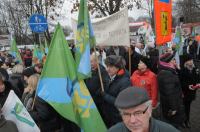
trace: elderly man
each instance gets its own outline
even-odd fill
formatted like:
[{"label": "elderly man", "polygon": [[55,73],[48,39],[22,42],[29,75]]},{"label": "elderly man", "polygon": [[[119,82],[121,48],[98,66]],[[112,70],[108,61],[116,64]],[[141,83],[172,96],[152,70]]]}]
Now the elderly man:
[{"label": "elderly man", "polygon": [[112,127],[107,131],[109,132],[179,132],[177,129],[172,126],[168,124],[157,120],[151,117],[152,111],[151,101],[146,90],[144,88],[130,87],[120,92],[116,99],[115,104],[115,105],[119,110],[121,114],[123,121],[123,122],[117,124]]}]

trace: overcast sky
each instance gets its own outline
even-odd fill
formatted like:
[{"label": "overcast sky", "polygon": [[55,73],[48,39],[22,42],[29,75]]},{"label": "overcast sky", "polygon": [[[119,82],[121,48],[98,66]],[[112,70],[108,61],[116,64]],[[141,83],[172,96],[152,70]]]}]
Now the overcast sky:
[{"label": "overcast sky", "polygon": [[[61,14],[60,18],[58,18],[56,23],[59,22],[60,22],[62,26],[71,26],[71,19],[72,15],[74,17],[76,17],[76,14],[71,14],[72,4],[67,0],[65,0],[65,2],[62,8],[57,10],[59,11],[58,12]],[[129,11],[129,16],[134,17],[132,18],[136,19],[140,16],[144,16],[144,15],[148,16],[147,11],[143,10],[133,9],[133,11]],[[144,0],[143,5],[146,5],[146,0]]]}]

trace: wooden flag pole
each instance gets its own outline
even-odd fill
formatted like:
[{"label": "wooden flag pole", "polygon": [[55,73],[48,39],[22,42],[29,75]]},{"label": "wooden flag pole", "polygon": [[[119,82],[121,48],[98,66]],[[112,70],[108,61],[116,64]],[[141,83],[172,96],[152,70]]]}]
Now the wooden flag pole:
[{"label": "wooden flag pole", "polygon": [[34,97],[33,103],[31,109],[32,111],[33,109],[35,104],[36,94],[37,91],[36,90]]},{"label": "wooden flag pole", "polygon": [[101,72],[99,64],[99,60],[96,53],[96,48],[94,46],[95,57],[97,64],[98,72],[100,81],[101,87],[102,92],[104,92],[104,87],[102,79]]},{"label": "wooden flag pole", "polygon": [[132,73],[131,72],[132,68],[131,67],[131,48],[130,46],[128,51],[129,53],[129,71],[130,77]]}]

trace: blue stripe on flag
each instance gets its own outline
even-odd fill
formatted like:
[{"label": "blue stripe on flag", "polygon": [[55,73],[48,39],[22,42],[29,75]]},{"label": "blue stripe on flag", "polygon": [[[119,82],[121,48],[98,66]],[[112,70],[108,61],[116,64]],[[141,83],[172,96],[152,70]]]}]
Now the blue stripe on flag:
[{"label": "blue stripe on flag", "polygon": [[[72,82],[69,79],[65,78],[42,78],[39,82],[38,84],[37,95],[46,101],[50,102],[61,103],[69,103],[71,102],[71,98],[68,93],[67,91],[68,89],[72,89],[72,84],[71,86]],[[69,87],[71,88],[68,88]]]},{"label": "blue stripe on flag", "polygon": [[169,0],[160,0],[160,2],[170,3],[169,2],[171,1]]},{"label": "blue stripe on flag", "polygon": [[90,45],[88,44],[86,44],[86,48],[85,51],[81,57],[78,69],[78,72],[85,74],[83,75],[88,75],[90,73],[91,69],[91,65],[87,65],[90,64]]},{"label": "blue stripe on flag", "polygon": [[17,57],[17,53],[15,52],[13,52],[11,53],[14,58],[16,58]]},{"label": "blue stripe on flag", "polygon": [[94,37],[94,33],[93,29],[90,18],[88,22],[89,28],[89,33],[91,37]]}]

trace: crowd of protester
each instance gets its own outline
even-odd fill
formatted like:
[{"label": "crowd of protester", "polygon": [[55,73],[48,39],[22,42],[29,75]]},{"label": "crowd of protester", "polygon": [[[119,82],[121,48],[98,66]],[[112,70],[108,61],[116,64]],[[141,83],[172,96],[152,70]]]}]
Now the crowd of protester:
[{"label": "crowd of protester", "polygon": [[[84,81],[94,101],[107,128],[109,128],[123,120],[123,117],[119,111],[115,104],[117,96],[124,90],[131,86],[143,89],[147,92],[148,96],[151,101],[150,105],[152,106],[152,116],[155,118],[170,124],[178,129],[185,128],[190,128],[190,111],[191,103],[195,98],[197,89],[200,88],[200,68],[193,62],[197,62],[200,58],[198,43],[193,37],[190,37],[185,40],[183,48],[183,55],[180,55],[180,65],[177,64],[175,58],[176,50],[173,46],[168,48],[159,55],[159,51],[154,47],[149,47],[144,50],[143,44],[131,44],[130,51],[130,56],[127,48],[122,46],[97,48],[97,52],[91,51],[91,57],[90,57],[92,72],[92,76]],[[35,95],[38,81],[46,58],[42,61],[40,61],[36,58],[34,58],[30,49],[21,49],[21,55],[23,60],[23,64],[18,64],[15,60],[9,53],[5,51],[0,53],[0,105],[3,106],[8,96],[10,90],[14,90],[16,94],[21,100],[28,111],[40,128],[42,132],[53,132],[55,131],[64,132],[68,130],[76,132],[81,130],[72,122],[62,117],[46,102],[39,97]],[[100,68],[104,91],[101,86],[100,77],[98,71],[98,64]],[[131,61],[129,61],[129,57],[131,57]],[[99,57],[96,60],[95,56]],[[72,52],[74,51],[72,47]]]}]

